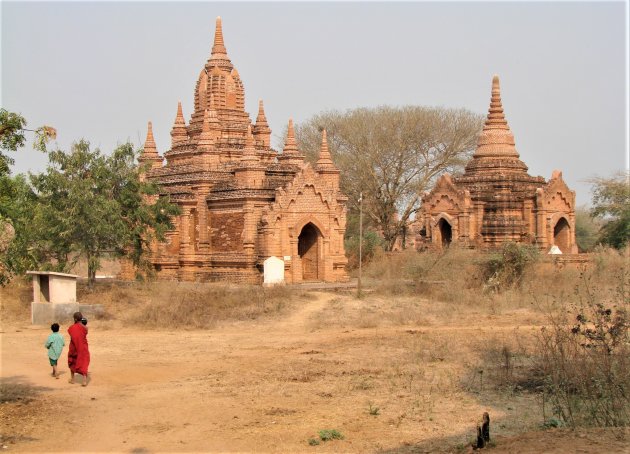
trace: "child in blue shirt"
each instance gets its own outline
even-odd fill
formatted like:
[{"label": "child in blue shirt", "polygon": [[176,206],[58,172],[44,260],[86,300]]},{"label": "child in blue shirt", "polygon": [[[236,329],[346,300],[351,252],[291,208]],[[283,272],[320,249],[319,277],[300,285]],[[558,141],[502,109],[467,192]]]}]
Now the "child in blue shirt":
[{"label": "child in blue shirt", "polygon": [[59,328],[60,328],[58,323],[53,323],[51,326],[52,333],[49,336],[44,346],[48,349],[48,355],[50,364],[52,367],[52,376],[59,380],[59,375],[57,372],[57,362],[61,355],[64,345],[65,345],[63,337],[59,333]]}]

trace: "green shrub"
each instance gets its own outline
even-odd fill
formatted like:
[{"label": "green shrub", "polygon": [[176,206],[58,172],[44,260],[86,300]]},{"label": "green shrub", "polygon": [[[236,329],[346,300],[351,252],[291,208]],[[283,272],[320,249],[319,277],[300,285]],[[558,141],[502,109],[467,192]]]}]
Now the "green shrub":
[{"label": "green shrub", "polygon": [[482,276],[486,289],[497,292],[505,290],[509,288],[520,287],[526,271],[538,258],[538,250],[533,246],[525,245],[521,245],[514,243],[506,243],[498,254],[493,254],[488,258],[480,262],[480,267]]},{"label": "green shrub", "polygon": [[[363,233],[363,241],[361,245],[361,255],[363,264],[369,263],[380,251],[382,253],[384,241],[376,232],[370,231]],[[354,269],[358,268],[359,260],[359,236],[358,235],[345,239],[345,249],[348,260],[348,269]]]},{"label": "green shrub", "polygon": [[336,439],[344,439],[344,437],[342,433],[335,429],[326,429],[324,430],[320,430],[319,433],[320,439],[323,441],[328,441]]}]

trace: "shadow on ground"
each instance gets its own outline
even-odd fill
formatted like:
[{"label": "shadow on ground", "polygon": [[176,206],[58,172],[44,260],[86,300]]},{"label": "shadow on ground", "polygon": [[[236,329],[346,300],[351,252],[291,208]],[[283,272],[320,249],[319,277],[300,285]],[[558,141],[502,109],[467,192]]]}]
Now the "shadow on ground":
[{"label": "shadow on ground", "polygon": [[29,383],[24,376],[14,376],[10,377],[0,377],[0,404],[12,402],[20,402],[27,403],[33,400],[39,394],[43,392],[52,390],[52,388],[40,386],[36,386]]}]

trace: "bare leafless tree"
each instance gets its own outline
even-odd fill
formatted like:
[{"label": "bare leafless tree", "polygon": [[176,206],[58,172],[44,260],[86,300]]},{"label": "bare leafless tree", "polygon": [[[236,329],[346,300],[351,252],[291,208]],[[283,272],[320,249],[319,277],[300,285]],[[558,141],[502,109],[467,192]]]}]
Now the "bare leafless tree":
[{"label": "bare leafless tree", "polygon": [[321,130],[326,128],[331,153],[335,163],[341,171],[341,185],[344,192],[349,198],[349,208],[357,211],[359,194],[363,193],[364,211],[383,236],[387,249],[391,250],[397,239],[420,206],[421,196],[443,172],[459,173],[475,147],[477,136],[483,125],[483,116],[463,109],[431,108],[416,106],[394,107],[383,106],[375,108],[360,108],[344,112],[334,111],[320,113],[297,127],[296,134],[300,149],[310,161],[316,161],[321,143]]}]

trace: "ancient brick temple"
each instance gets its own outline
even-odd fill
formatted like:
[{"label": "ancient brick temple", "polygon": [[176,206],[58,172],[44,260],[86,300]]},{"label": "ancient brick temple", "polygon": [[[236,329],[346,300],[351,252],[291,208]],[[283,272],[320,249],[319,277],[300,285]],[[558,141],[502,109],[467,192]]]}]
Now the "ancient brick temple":
[{"label": "ancient brick temple", "polygon": [[223,38],[221,19],[217,17],[214,43],[210,57],[200,72],[194,95],[194,109],[189,124],[185,122],[180,102],[171,134],[172,140],[171,148],[164,153],[165,163],[157,151],[150,122],[144,150],[139,160],[149,166],[146,178],[160,183],[163,192],[181,207],[182,214],[174,219],[175,230],[168,232],[166,243],[155,244],[150,258],[159,278],[185,280],[227,280],[239,282],[261,283],[265,260],[274,256],[276,267],[283,264],[285,282],[319,281],[334,282],[347,280],[345,251],[343,241],[346,222],[346,197],[339,191],[339,171],[331,160],[324,130],[319,160],[313,165],[307,163],[297,146],[291,119],[283,152],[278,154],[270,145],[271,133],[261,100],[255,125],[245,110],[245,94],[242,80],[227,54]]},{"label": "ancient brick temple", "polygon": [[519,158],[513,135],[504,116],[500,93],[499,78],[495,76],[492,83],[492,92],[489,112],[475,152],[462,177],[455,177],[445,174],[439,179],[431,192],[424,195],[419,220],[421,227],[421,238],[435,246],[442,247],[452,242],[472,247],[485,248],[495,248],[507,242],[512,242],[536,245],[547,252],[555,245],[563,253],[577,253],[575,238],[575,192],[569,189],[563,179],[560,171],[553,171],[550,181],[527,174],[528,167]]}]

